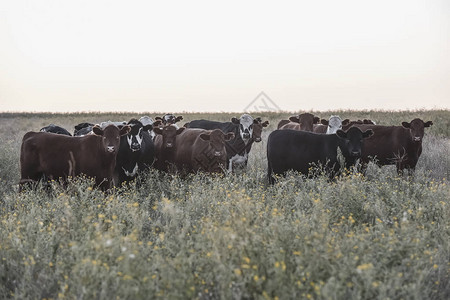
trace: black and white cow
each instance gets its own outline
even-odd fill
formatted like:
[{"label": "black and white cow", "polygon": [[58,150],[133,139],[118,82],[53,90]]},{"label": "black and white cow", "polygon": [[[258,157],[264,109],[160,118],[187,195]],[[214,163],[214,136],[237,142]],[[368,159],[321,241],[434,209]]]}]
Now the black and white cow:
[{"label": "black and white cow", "polygon": [[163,126],[170,125],[174,125],[178,130],[179,126],[175,124],[183,119],[183,117],[181,116],[175,116],[174,114],[168,113],[161,117],[155,117],[155,121],[161,121],[161,122]]},{"label": "black and white cow", "polygon": [[148,125],[152,125],[152,129],[148,130],[149,133],[152,138],[153,141],[155,141],[156,134],[153,129],[154,128],[161,125],[162,123],[162,121],[158,119],[156,121],[152,118],[148,116],[144,116],[139,119],[139,120],[142,124],[144,127]]},{"label": "black and white cow", "polygon": [[96,125],[91,123],[85,122],[81,123],[77,124],[79,125],[74,126],[74,136],[84,136],[91,133],[93,128]]},{"label": "black and white cow", "polygon": [[49,125],[40,129],[40,132],[48,132],[58,134],[71,136],[71,134],[65,129],[59,126],[52,124]]},{"label": "black and white cow", "polygon": [[154,143],[148,131],[152,129],[152,125],[143,126],[141,122],[135,119],[131,119],[127,124],[131,129],[127,135],[121,137],[120,146],[117,156],[115,171],[115,176],[116,184],[120,185],[124,182],[134,179],[137,175],[138,171],[142,171],[148,169],[153,165],[155,154]]},{"label": "black and white cow", "polygon": [[[236,138],[226,142],[227,158],[227,167],[229,172],[233,171],[233,167],[239,166],[244,167],[247,165],[249,152],[250,152],[253,142],[261,142],[261,137],[262,127],[266,127],[268,125],[268,121],[262,122],[261,118],[253,119],[249,114],[244,114],[239,118],[232,117],[231,122],[221,122],[205,120],[194,120],[185,125],[187,128],[200,128],[209,130],[218,129],[225,133],[233,132]],[[254,127],[258,127],[257,131]]]},{"label": "black and white cow", "polygon": [[363,142],[364,139],[369,137],[374,133],[370,129],[363,132],[358,128],[352,127],[347,132],[339,130],[334,134],[327,135],[295,130],[275,130],[269,136],[267,144],[268,174],[268,180],[272,185],[274,182],[273,174],[280,175],[285,175],[287,171],[291,170],[298,171],[305,175],[310,176],[310,167],[314,164],[320,164],[328,173],[331,179],[338,174],[340,169],[338,153],[339,148],[345,161],[345,167],[349,168],[355,164],[357,159],[361,157]]}]

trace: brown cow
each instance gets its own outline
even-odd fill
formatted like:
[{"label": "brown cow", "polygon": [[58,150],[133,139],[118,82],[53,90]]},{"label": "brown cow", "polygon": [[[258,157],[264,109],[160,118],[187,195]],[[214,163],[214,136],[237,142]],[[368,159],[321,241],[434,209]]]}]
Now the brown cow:
[{"label": "brown cow", "polygon": [[353,127],[357,127],[363,130],[371,129],[375,132],[372,137],[366,140],[363,149],[361,158],[363,163],[367,164],[373,157],[379,166],[388,165],[396,165],[398,174],[402,174],[404,169],[408,169],[410,175],[414,170],[422,151],[422,141],[424,134],[424,128],[429,127],[434,123],[431,121],[425,122],[418,118],[408,122],[402,122],[402,126],[387,126],[363,124],[354,124]]},{"label": "brown cow", "polygon": [[183,132],[186,128],[185,127],[177,128],[177,125],[170,124],[163,127],[158,127],[152,128],[156,135],[154,142],[156,155],[155,168],[162,171],[168,171],[169,166],[168,162],[173,161],[173,157],[175,153],[175,148],[177,136]]},{"label": "brown cow", "polygon": [[289,123],[284,120],[280,121],[278,125],[278,129],[289,129],[307,131],[313,132],[313,125],[318,123],[320,122],[320,118],[313,115],[309,113],[304,113],[297,116],[291,116],[289,119]]},{"label": "brown cow", "polygon": [[253,126],[253,130],[252,137],[255,142],[261,142],[262,138],[262,132],[263,128],[268,126],[269,125],[269,121],[264,121],[264,123],[260,117],[258,117],[254,119]]},{"label": "brown cow", "polygon": [[120,136],[125,135],[129,132],[130,126],[125,126],[120,129],[114,125],[110,125],[102,129],[98,126],[93,127],[94,134],[81,137],[73,137],[43,132],[29,132],[25,134],[22,141],[20,158],[21,172],[21,189],[23,184],[30,182],[37,181],[45,177],[50,180],[61,178],[65,181],[69,176],[73,177],[82,174],[95,178],[96,185],[105,190],[112,186],[113,173],[116,162],[116,158],[120,143]]},{"label": "brown cow", "polygon": [[212,172],[222,172],[226,169],[227,159],[227,154],[225,145],[225,141],[228,141],[234,138],[234,133],[230,132],[225,134],[220,129],[208,130],[191,128],[186,130],[177,137],[176,141],[175,152],[172,163],[175,165],[177,170],[185,172],[195,172],[199,171]]}]

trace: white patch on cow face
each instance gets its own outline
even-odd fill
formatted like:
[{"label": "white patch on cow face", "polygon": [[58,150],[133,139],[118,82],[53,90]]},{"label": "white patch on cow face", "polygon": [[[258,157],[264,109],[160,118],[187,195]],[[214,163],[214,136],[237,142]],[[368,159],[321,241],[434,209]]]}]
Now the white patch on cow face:
[{"label": "white patch on cow face", "polygon": [[246,114],[245,114],[241,116],[239,121],[240,121],[239,129],[240,135],[245,144],[249,142],[252,137],[253,131],[253,126],[254,120],[250,115]]},{"label": "white patch on cow face", "polygon": [[107,146],[107,150],[109,153],[113,153],[115,151],[115,147],[113,146]]},{"label": "white patch on cow face", "polygon": [[129,172],[124,168],[122,167],[123,170],[126,176],[131,177],[135,176],[137,173],[138,169],[138,165],[136,162],[136,164],[132,171],[130,172]]},{"label": "white patch on cow face", "polygon": [[342,121],[340,117],[338,116],[331,116],[329,120],[326,134],[332,134],[336,133],[337,130],[342,129]]}]

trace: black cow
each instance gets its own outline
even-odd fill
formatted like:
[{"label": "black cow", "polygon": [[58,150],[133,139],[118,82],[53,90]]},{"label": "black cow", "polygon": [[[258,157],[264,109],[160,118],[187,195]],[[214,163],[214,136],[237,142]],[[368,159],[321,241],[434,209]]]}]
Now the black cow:
[{"label": "black cow", "polygon": [[40,132],[46,132],[58,134],[70,136],[72,135],[65,129],[59,126],[52,124],[49,125],[40,129]]},{"label": "black cow", "polygon": [[149,131],[152,130],[152,125],[143,126],[141,122],[135,119],[131,119],[127,124],[131,129],[127,135],[121,137],[119,150],[117,155],[115,171],[115,179],[117,185],[121,185],[123,182],[132,180],[136,177],[139,171],[147,170],[149,168],[153,165],[155,154],[155,149],[152,137],[150,136]]},{"label": "black cow", "polygon": [[249,114],[244,114],[238,119],[233,117],[230,122],[221,122],[205,120],[194,120],[185,125],[188,128],[200,128],[208,130],[219,129],[225,133],[233,132],[236,138],[226,142],[227,158],[227,163],[228,171],[231,172],[233,168],[233,165],[238,166],[245,167],[247,164],[249,152],[250,152],[253,142],[260,142],[261,138],[262,128],[268,126],[268,121],[262,122],[261,118],[253,119]]},{"label": "black cow", "polygon": [[268,170],[268,178],[270,183],[273,184],[274,180],[273,174],[279,175],[283,175],[290,170],[298,171],[310,177],[310,168],[312,164],[320,164],[328,173],[331,179],[339,173],[340,167],[338,156],[338,148],[345,160],[345,167],[349,168],[355,164],[357,160],[361,155],[363,139],[370,137],[373,133],[372,129],[364,132],[357,128],[350,128],[347,132],[339,130],[334,134],[318,134],[304,131],[288,130],[276,130],[269,135],[267,146]]}]

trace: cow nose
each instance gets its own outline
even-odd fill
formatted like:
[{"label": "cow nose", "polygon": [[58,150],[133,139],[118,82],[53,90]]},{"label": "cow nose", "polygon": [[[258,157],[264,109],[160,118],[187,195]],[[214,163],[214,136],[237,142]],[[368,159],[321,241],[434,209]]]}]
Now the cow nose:
[{"label": "cow nose", "polygon": [[261,138],[257,137],[256,139],[255,137],[255,142],[260,142],[261,140]]},{"label": "cow nose", "polygon": [[166,143],[166,147],[169,148],[173,147],[173,144],[171,143]]},{"label": "cow nose", "polygon": [[360,151],[353,151],[352,150],[351,155],[355,157],[357,156],[360,156]]},{"label": "cow nose", "polygon": [[420,142],[421,141],[421,137],[414,137],[414,141]]},{"label": "cow nose", "polygon": [[221,156],[221,152],[219,151],[215,151],[214,154],[214,156],[218,156],[216,157]]},{"label": "cow nose", "polygon": [[244,133],[243,136],[245,139],[249,139],[250,138],[250,134],[248,133]]},{"label": "cow nose", "polygon": [[113,146],[107,146],[107,151],[111,153],[113,153],[115,151],[115,147]]},{"label": "cow nose", "polygon": [[134,151],[139,151],[140,149],[140,144],[136,143],[133,143],[131,147],[131,150]]}]

